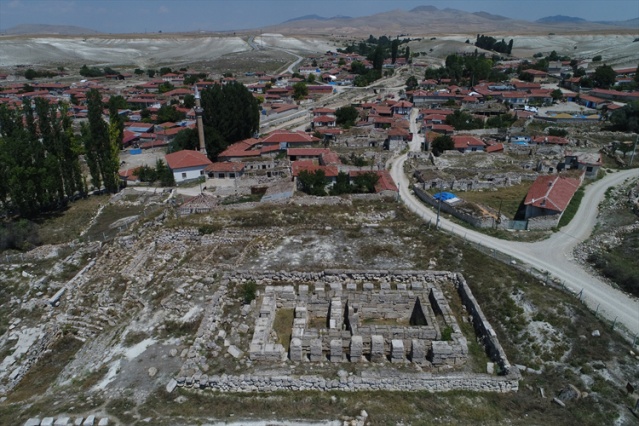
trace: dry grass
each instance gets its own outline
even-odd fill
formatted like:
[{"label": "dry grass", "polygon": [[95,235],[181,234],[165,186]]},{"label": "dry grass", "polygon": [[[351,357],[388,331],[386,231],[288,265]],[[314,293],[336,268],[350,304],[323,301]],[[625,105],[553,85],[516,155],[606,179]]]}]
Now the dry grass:
[{"label": "dry grass", "polygon": [[495,191],[478,191],[456,192],[457,196],[467,201],[485,205],[491,207],[497,211],[501,210],[503,214],[510,218],[514,218],[518,210],[521,203],[525,197],[531,185],[528,181],[523,183],[509,187],[500,188]]},{"label": "dry grass", "polygon": [[278,309],[276,313],[275,319],[273,325],[273,330],[277,333],[278,339],[278,343],[282,344],[286,349],[290,342],[292,334],[292,330],[294,315],[294,309]]},{"label": "dry grass", "polygon": [[9,402],[23,401],[35,396],[39,395],[45,392],[64,367],[81,347],[82,343],[70,335],[66,335],[55,343],[49,352],[44,355],[29,371],[24,377],[8,398]]},{"label": "dry grass", "polygon": [[81,232],[90,222],[98,210],[101,204],[108,202],[110,196],[106,195],[100,196],[93,196],[73,202],[65,211],[47,216],[43,217],[39,224],[39,231],[43,244],[58,244],[71,241],[79,237]]}]

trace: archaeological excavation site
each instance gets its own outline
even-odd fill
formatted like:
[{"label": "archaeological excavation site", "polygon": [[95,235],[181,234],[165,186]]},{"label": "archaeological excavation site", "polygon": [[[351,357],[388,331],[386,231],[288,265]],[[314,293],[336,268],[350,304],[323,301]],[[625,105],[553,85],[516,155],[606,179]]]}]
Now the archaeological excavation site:
[{"label": "archaeological excavation site", "polygon": [[[517,391],[520,376],[516,368],[510,365],[492,329],[462,276],[456,273],[424,271],[379,271],[328,270],[316,273],[239,271],[230,273],[222,279],[222,288],[256,288],[259,296],[247,304],[227,306],[216,296],[218,303],[206,310],[198,335],[178,376],[169,383],[167,391],[179,386],[206,388],[219,391],[260,392],[280,390],[426,390],[430,391],[467,390],[503,392]],[[444,294],[456,291],[462,301],[463,319],[473,325],[494,363],[490,374],[475,374],[464,368],[468,357],[468,344]],[[211,374],[221,352],[227,352],[237,368],[225,369],[229,373]],[[241,325],[221,321],[228,317],[241,319]]]}]

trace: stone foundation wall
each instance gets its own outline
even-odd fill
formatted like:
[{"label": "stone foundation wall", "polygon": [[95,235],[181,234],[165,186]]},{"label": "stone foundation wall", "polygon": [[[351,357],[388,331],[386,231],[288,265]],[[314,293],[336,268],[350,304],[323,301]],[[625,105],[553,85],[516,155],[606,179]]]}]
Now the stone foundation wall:
[{"label": "stone foundation wall", "polygon": [[502,373],[509,375],[513,369],[514,374],[519,375],[518,371],[510,365],[506,355],[498,340],[494,330],[488,321],[462,275],[458,274],[456,278],[456,283],[458,291],[463,303],[473,320],[473,325],[478,335],[482,337],[486,351],[492,361],[498,364]]},{"label": "stone foundation wall", "polygon": [[177,387],[185,386],[224,392],[270,392],[286,390],[295,391],[305,390],[324,391],[336,390],[345,391],[374,391],[378,390],[393,391],[418,391],[441,392],[457,390],[463,390],[481,392],[497,392],[502,393],[518,391],[519,374],[512,374],[504,376],[497,376],[482,374],[459,373],[455,374],[433,374],[429,373],[403,374],[398,373],[387,377],[369,376],[364,374],[332,379],[314,375],[290,376],[242,375],[237,376],[223,375],[202,376],[196,381],[177,381]]}]

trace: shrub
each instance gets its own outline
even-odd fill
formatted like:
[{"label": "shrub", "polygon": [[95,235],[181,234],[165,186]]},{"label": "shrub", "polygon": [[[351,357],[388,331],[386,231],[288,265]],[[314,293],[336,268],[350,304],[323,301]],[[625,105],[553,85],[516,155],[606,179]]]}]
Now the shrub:
[{"label": "shrub", "polygon": [[241,292],[244,305],[245,304],[250,304],[256,297],[257,289],[257,285],[255,281],[249,280],[242,285]]}]

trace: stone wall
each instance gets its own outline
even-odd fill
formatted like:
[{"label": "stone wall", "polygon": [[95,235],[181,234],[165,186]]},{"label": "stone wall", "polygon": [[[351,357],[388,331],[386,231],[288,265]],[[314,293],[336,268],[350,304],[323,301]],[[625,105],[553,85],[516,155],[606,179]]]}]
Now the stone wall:
[{"label": "stone wall", "polygon": [[463,303],[472,318],[477,335],[481,336],[487,353],[491,359],[500,367],[502,374],[508,375],[512,373],[518,375],[519,373],[516,368],[511,367],[506,355],[498,340],[494,330],[484,315],[479,305],[467,284],[464,278],[461,274],[457,274],[456,279],[456,286]]},{"label": "stone wall", "polygon": [[546,230],[551,229],[558,226],[561,215],[558,214],[556,215],[541,216],[533,217],[528,219],[528,230]]},{"label": "stone wall", "polygon": [[423,373],[407,374],[398,373],[383,377],[378,377],[364,373],[360,375],[352,375],[345,377],[326,378],[322,376],[312,375],[291,376],[287,375],[276,376],[256,374],[200,376],[198,380],[194,380],[187,384],[186,380],[177,380],[177,387],[185,386],[224,392],[270,392],[286,390],[293,391],[313,390],[318,391],[328,391],[332,390],[347,391],[418,391],[441,392],[459,390],[482,392],[497,392],[502,393],[518,391],[520,376],[517,372],[502,376],[483,374],[460,373],[440,374]]},{"label": "stone wall", "polygon": [[[440,271],[330,270],[319,272],[254,271],[234,270],[224,276],[221,289],[214,294],[181,373],[166,386],[169,393],[176,387],[191,387],[226,392],[269,392],[281,390],[404,391],[439,391],[462,390],[486,392],[517,392],[520,374],[516,367],[511,367],[494,331],[483,314],[461,274]],[[283,348],[267,348],[269,337],[257,330],[250,345],[262,345],[258,352],[273,363],[257,369],[257,364],[243,374],[209,375],[196,367],[206,361],[197,353],[205,347],[218,353],[213,341],[215,326],[221,319],[224,295],[229,285],[254,280],[267,300],[255,313],[258,321],[271,322],[277,309],[294,306],[294,318],[288,360]],[[360,299],[353,298],[354,303],[373,297],[388,296],[404,307],[401,317],[410,316],[410,321],[427,327],[431,321],[438,335],[442,333],[436,323],[444,324],[452,329],[450,340],[433,340],[426,345],[427,340],[394,335],[393,326],[374,324],[360,325],[356,335],[347,329],[356,322],[352,316],[361,314],[342,296],[359,294]],[[499,375],[452,372],[452,367],[457,364],[457,355],[465,351],[466,342],[440,288],[440,283],[455,286],[491,359],[499,365]],[[300,366],[309,362],[361,362],[366,353],[370,353],[370,362],[382,362],[381,369],[355,370],[352,374],[337,373],[330,369],[320,374],[322,364],[315,364],[318,371],[313,375],[280,373],[289,369],[272,369],[273,365],[283,366],[282,361]],[[322,301],[327,323],[323,335],[307,338],[307,321],[312,314],[314,298]],[[427,353],[430,359],[438,359],[441,366],[432,372],[403,372],[391,366],[411,360],[418,363],[426,362]],[[413,307],[401,297],[402,292],[418,294]],[[240,349],[232,346],[227,350],[235,359],[245,357]],[[256,305],[242,307],[242,316],[246,316]],[[390,308],[381,312],[393,318]],[[337,326],[342,322],[348,326],[344,328]],[[305,359],[304,350],[310,356]],[[381,334],[389,332],[388,338]]]}]

